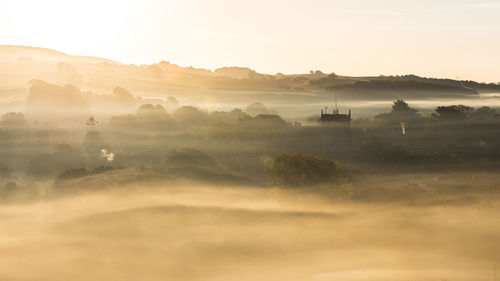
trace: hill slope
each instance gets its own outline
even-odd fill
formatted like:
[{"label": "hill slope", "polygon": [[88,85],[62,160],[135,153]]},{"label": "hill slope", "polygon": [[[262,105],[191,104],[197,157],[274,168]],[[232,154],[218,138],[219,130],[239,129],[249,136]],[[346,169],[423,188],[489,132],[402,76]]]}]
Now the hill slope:
[{"label": "hill slope", "polygon": [[190,67],[182,67],[166,61],[150,65],[127,65],[101,58],[69,55],[50,49],[9,45],[0,47],[0,79],[0,88],[17,88],[26,87],[26,83],[32,79],[38,79],[57,84],[74,84],[80,87],[90,89],[112,89],[118,85],[134,91],[151,92],[179,91],[195,93],[209,89],[216,90],[291,92],[306,93],[321,96],[332,91],[340,92],[347,99],[439,98],[475,97],[481,92],[500,92],[500,85],[448,79],[425,78],[412,75],[398,76],[352,77],[323,73],[319,71],[303,74],[286,75],[282,74],[271,75],[258,73],[250,68],[236,67],[226,67],[215,70],[201,69]]}]

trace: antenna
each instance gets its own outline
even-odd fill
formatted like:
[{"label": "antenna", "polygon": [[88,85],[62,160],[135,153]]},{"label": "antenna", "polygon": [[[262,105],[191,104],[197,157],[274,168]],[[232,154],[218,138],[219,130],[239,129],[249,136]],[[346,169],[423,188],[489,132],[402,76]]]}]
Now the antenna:
[{"label": "antenna", "polygon": [[335,114],[338,114],[337,99],[337,94],[338,93],[334,92],[335,102]]}]

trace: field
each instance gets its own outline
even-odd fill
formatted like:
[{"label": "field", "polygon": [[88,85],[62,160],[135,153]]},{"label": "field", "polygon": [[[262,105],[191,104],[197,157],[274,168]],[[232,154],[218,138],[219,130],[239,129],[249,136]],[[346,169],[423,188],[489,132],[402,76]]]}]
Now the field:
[{"label": "field", "polygon": [[226,67],[211,69],[184,67],[164,61],[147,65],[125,64],[95,57],[73,56],[49,49],[0,45],[0,281],[165,281],[252,281],[256,280],[377,281],[497,281],[496,267],[500,260],[500,84],[409,75],[346,76],[312,70],[301,74],[263,74],[246,67]]},{"label": "field", "polygon": [[[272,189],[212,186],[183,182],[168,182],[152,186],[128,186],[83,193],[46,196],[38,200],[11,202],[0,207],[0,241],[1,263],[0,280],[222,280],[423,280],[493,280],[495,262],[499,262],[500,242],[497,184],[495,174],[461,173],[460,175],[438,174],[387,176],[367,176],[355,186],[353,197],[341,199],[310,193]],[[384,198],[376,197],[377,192],[385,194]],[[483,189],[491,190],[487,196]],[[369,194],[361,198],[358,193]]]}]

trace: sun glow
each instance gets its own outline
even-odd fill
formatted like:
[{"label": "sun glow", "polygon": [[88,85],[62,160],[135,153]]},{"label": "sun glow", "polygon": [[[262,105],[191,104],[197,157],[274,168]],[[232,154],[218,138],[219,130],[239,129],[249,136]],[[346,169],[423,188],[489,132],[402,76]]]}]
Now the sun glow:
[{"label": "sun glow", "polygon": [[2,1],[2,8],[7,11],[5,20],[9,25],[3,25],[2,33],[12,37],[15,44],[50,48],[61,51],[85,55],[98,54],[109,45],[114,46],[118,43],[122,44],[124,39],[133,27],[134,18],[132,13],[136,7],[133,2],[111,0],[107,1],[92,0],[86,1],[66,1],[62,0],[32,1],[20,0],[22,1]]},{"label": "sun glow", "polygon": [[73,1],[55,0],[1,0],[0,5],[0,45],[23,45],[49,48],[76,55],[98,56],[126,63],[149,64],[165,60],[184,66],[193,66],[213,69],[226,66],[246,66],[265,73],[305,73],[315,69],[355,76],[376,75],[413,74],[436,77],[455,77],[497,83],[500,76],[498,69],[500,41],[499,5],[497,1],[489,0],[478,2],[465,0],[419,1],[403,1],[381,0],[373,1],[319,0],[312,3],[302,0],[245,1],[223,0],[204,1],[200,0],[106,0]]}]

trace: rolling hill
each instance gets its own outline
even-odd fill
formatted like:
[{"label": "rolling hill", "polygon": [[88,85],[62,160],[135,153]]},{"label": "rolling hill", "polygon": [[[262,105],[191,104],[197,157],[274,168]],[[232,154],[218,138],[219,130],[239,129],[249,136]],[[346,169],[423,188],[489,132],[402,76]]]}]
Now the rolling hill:
[{"label": "rolling hill", "polygon": [[36,79],[58,84],[72,84],[85,89],[112,89],[118,85],[134,91],[151,92],[179,91],[195,94],[203,90],[233,91],[236,96],[240,91],[265,92],[307,93],[319,96],[329,94],[333,91],[341,93],[347,99],[433,98],[475,97],[484,92],[500,92],[500,84],[419,77],[414,75],[392,76],[354,77],[323,73],[319,71],[303,74],[284,75],[280,73],[273,75],[259,73],[247,67],[226,67],[214,70],[178,66],[166,61],[150,65],[128,65],[102,58],[83,56],[74,56],[50,49],[21,46],[5,45],[0,47],[0,90],[25,88],[29,80]]}]

